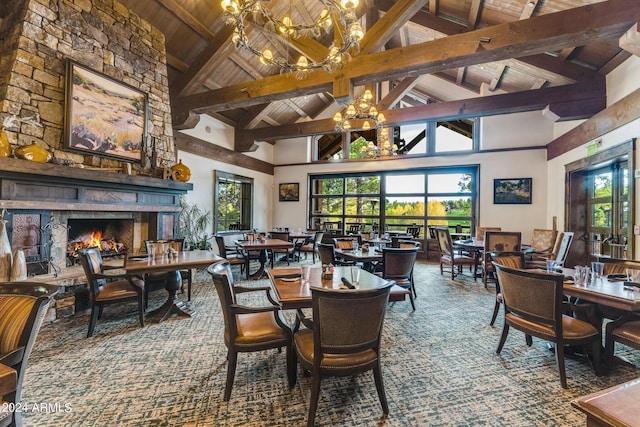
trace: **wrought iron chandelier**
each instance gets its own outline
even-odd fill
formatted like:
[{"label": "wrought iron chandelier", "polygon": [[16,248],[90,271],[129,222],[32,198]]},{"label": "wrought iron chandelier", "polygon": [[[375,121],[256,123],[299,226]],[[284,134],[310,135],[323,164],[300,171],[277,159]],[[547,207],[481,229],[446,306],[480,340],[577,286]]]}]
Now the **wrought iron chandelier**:
[{"label": "wrought iron chandelier", "polygon": [[[265,6],[266,1],[222,0],[221,5],[226,15],[227,23],[235,27],[233,37],[236,47],[244,47],[259,58],[261,64],[276,66],[283,72],[294,72],[297,78],[302,78],[307,72],[317,69],[323,69],[330,72],[338,68],[350,59],[349,50],[353,47],[357,51],[365,32],[357,19],[355,10],[360,0],[315,0],[324,7],[314,22],[295,24],[292,16],[293,2],[289,2],[289,15],[280,18],[273,15],[269,7]],[[334,43],[330,46],[326,57],[319,59],[311,59],[303,54],[294,62],[290,60],[288,49],[284,54],[279,54],[277,49],[269,47],[261,50],[252,45],[247,34],[248,20],[253,25],[259,25],[267,38],[276,37],[289,46],[290,42],[301,37],[320,37],[323,33],[329,33],[333,26],[336,34]],[[335,21],[339,24],[334,26]]]},{"label": "wrought iron chandelier", "polygon": [[366,131],[375,128],[377,146],[373,141],[369,141],[367,145],[362,150],[364,155],[368,157],[390,156],[397,154],[397,146],[391,143],[388,134],[388,129],[384,128],[385,118],[384,113],[378,112],[373,102],[373,93],[367,88],[354,104],[349,104],[346,109],[343,116],[341,112],[336,112],[333,119],[336,123],[335,131],[344,132],[357,129]]}]

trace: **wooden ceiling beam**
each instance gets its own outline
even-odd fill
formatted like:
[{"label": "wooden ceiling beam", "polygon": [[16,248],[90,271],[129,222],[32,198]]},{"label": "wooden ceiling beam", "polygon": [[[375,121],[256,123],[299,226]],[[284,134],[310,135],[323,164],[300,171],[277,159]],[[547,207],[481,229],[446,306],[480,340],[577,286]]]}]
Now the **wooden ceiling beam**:
[{"label": "wooden ceiling beam", "polygon": [[[487,96],[440,103],[427,104],[415,107],[399,109],[383,110],[386,120],[385,126],[423,122],[430,120],[446,120],[541,110],[550,104],[555,104],[563,102],[572,102],[577,103],[593,99],[606,99],[606,88],[604,83],[597,83],[589,82],[557,87],[544,88],[539,90]],[[335,124],[332,119],[314,120],[275,127],[250,130],[236,130],[235,135],[236,139],[234,147],[236,151],[250,151],[252,147],[257,147],[254,141],[266,141],[291,138],[306,135],[317,135],[335,132]]]},{"label": "wooden ceiling beam", "polygon": [[366,31],[365,35],[360,44],[360,55],[366,54],[380,50],[391,38],[397,34],[401,27],[411,19],[427,2],[427,0],[397,0],[394,4],[371,28]]},{"label": "wooden ceiling beam", "polygon": [[376,109],[381,110],[386,110],[390,109],[410,91],[411,91],[421,78],[419,77],[408,77],[404,79],[392,89],[388,92],[386,96],[377,103]]},{"label": "wooden ceiling beam", "polygon": [[199,156],[249,169],[270,175],[274,175],[274,165],[220,146],[180,132],[174,133],[175,145],[179,150],[191,153]]},{"label": "wooden ceiling beam", "polygon": [[171,85],[170,90],[172,94],[172,98],[176,98],[180,96],[184,93],[188,94],[199,86],[203,84],[217,67],[224,61],[235,48],[231,40],[233,29],[229,26],[225,26],[217,35],[217,36],[197,57],[190,65],[188,71],[183,74],[179,79]]},{"label": "wooden ceiling beam", "polygon": [[262,116],[266,114],[267,108],[271,105],[268,103],[252,106],[238,121],[237,126],[239,128],[253,128],[262,120]]},{"label": "wooden ceiling beam", "polygon": [[543,111],[543,116],[551,121],[558,122],[583,119],[586,117],[590,117],[600,112],[606,108],[606,99],[602,98],[598,99],[585,100],[579,103],[573,102],[561,102],[548,105]]},{"label": "wooden ceiling beam", "polygon": [[518,19],[522,20],[525,19],[529,19],[533,14],[537,5],[538,1],[539,0],[523,0],[524,4],[521,14],[520,18]]},{"label": "wooden ceiling beam", "polygon": [[334,79],[349,79],[354,85],[359,85],[437,72],[459,67],[503,60],[544,52],[553,48],[557,49],[584,44],[591,41],[618,38],[636,21],[640,21],[640,8],[634,7],[636,0],[611,0],[603,2],[516,22],[501,24],[469,32],[393,50],[355,57],[336,76],[320,70],[312,72],[303,80],[296,81],[287,75],[272,76],[256,81],[233,85],[228,87],[176,99],[177,113],[201,109],[224,110],[249,106],[265,102],[331,90]]},{"label": "wooden ceiling beam", "polygon": [[[556,74],[570,78],[575,81],[599,77],[596,72],[588,68],[569,62],[559,61],[554,57],[545,53],[530,55],[518,58],[516,61],[521,61],[533,66],[547,70]],[[425,13],[417,13],[411,20],[412,22],[422,26],[427,27],[434,31],[438,32],[444,36],[449,36],[467,31],[465,27],[456,23],[435,17]],[[547,51],[553,51],[558,49],[552,46]]]},{"label": "wooden ceiling beam", "polygon": [[483,0],[472,0],[467,23],[467,27],[470,31],[476,28],[480,20],[480,12],[483,6]]},{"label": "wooden ceiling beam", "polygon": [[492,92],[496,90],[499,86],[499,84],[502,78],[505,73],[507,68],[505,64],[498,64],[497,68],[491,81],[488,87],[488,90]]},{"label": "wooden ceiling beam", "polygon": [[555,158],[571,150],[584,145],[585,141],[592,141],[636,119],[640,116],[640,89],[638,89],[623,98],[566,133],[552,141],[547,146],[547,161]]},{"label": "wooden ceiling beam", "polygon": [[203,38],[210,41],[215,38],[215,34],[197,18],[195,17],[187,10],[174,0],[158,0],[158,2],[171,12],[183,22]]},{"label": "wooden ceiling beam", "polygon": [[620,38],[619,43],[619,47],[630,53],[637,56],[640,56],[640,37],[639,26],[637,22]]}]

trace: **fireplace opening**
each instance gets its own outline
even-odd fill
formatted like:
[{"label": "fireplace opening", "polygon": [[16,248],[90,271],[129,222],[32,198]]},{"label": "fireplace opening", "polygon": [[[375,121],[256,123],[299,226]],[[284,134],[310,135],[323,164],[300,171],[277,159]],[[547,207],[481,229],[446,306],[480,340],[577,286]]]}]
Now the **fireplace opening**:
[{"label": "fireplace opening", "polygon": [[133,244],[133,227],[134,223],[133,219],[68,219],[67,260],[67,265],[75,265],[78,261],[78,252],[83,249],[91,247],[99,247],[103,257],[123,256]]}]

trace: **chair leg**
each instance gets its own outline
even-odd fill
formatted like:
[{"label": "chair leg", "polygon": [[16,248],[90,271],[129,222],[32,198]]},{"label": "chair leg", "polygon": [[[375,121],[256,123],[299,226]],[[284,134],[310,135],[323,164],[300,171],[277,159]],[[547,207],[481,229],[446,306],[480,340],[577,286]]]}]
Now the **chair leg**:
[{"label": "chair leg", "polygon": [[290,343],[287,347],[286,351],[287,365],[287,370],[289,387],[292,388],[295,386],[297,378],[296,377],[296,363],[295,352],[293,343]]},{"label": "chair leg", "polygon": [[307,427],[313,427],[315,424],[315,417],[317,409],[319,397],[321,379],[319,369],[314,369],[313,374],[312,386],[310,402],[308,418],[307,423]]},{"label": "chair leg", "polygon": [[499,345],[496,351],[497,354],[501,354],[500,353],[506,341],[508,334],[509,330],[509,326],[506,322],[505,324],[504,322],[503,329],[500,340]]},{"label": "chair leg", "polygon": [[93,335],[96,324],[101,310],[101,306],[99,306],[99,307],[94,304],[91,311],[90,322],[87,335],[87,339]]},{"label": "chair leg", "polygon": [[187,280],[188,296],[188,301],[191,301],[192,280],[191,272],[190,272]]},{"label": "chair leg", "polygon": [[556,343],[555,348],[555,352],[560,378],[562,388],[568,388],[567,385],[565,365],[564,349],[564,345],[560,343]]},{"label": "chair leg", "polygon": [[[410,298],[410,302],[412,306],[413,311],[415,311],[415,306],[414,297],[412,289],[410,289],[409,298]],[[411,288],[413,288],[412,286]]]},{"label": "chair leg", "polygon": [[492,317],[490,322],[490,326],[493,326],[499,312],[500,306],[501,305],[500,302],[499,303],[497,299],[496,300]]},{"label": "chair leg", "polygon": [[378,363],[373,371],[374,379],[380,402],[384,414],[388,414],[389,410],[385,392],[384,385],[381,373],[381,369],[380,364],[378,359]]},{"label": "chair leg", "polygon": [[593,358],[592,361],[595,374],[598,376],[602,375],[601,352],[601,336],[598,340],[594,340],[592,347]]},{"label": "chair leg", "polygon": [[224,397],[223,401],[229,401],[233,385],[235,375],[237,360],[237,353],[233,351],[229,350],[228,352],[227,359],[228,363],[227,374],[225,389]]},{"label": "chair leg", "polygon": [[138,301],[139,320],[141,328],[142,327],[144,327],[144,322],[145,304],[144,293],[140,291],[140,295]]}]

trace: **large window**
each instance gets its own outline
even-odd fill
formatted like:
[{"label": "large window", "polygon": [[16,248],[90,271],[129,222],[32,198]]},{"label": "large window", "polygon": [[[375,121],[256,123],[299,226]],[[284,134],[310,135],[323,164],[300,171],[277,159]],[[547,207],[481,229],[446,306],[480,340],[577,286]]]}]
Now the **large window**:
[{"label": "large window", "polygon": [[425,237],[425,227],[431,225],[448,225],[453,233],[469,233],[476,216],[476,187],[477,167],[449,167],[413,170],[409,171],[394,171],[360,174],[326,175],[315,175],[310,177],[311,189],[309,226],[315,229],[329,229],[339,234],[357,224],[366,231],[374,230],[407,231],[408,227],[417,225],[420,229],[420,237]]},{"label": "large window", "polygon": [[252,229],[252,223],[253,179],[223,172],[215,171],[214,218],[214,227],[216,231],[221,231],[233,229]]},{"label": "large window", "polygon": [[[443,121],[434,121],[396,126],[387,128],[390,138],[397,147],[397,155],[433,155],[469,151],[477,151],[479,146],[479,133],[478,120],[474,118]],[[324,135],[316,140],[316,152],[317,160],[333,160],[345,158],[367,158],[367,147],[371,144],[377,145],[375,128],[367,131],[357,130],[349,132]],[[350,150],[345,154],[342,149],[342,135],[348,135],[350,139],[348,146]]]}]

